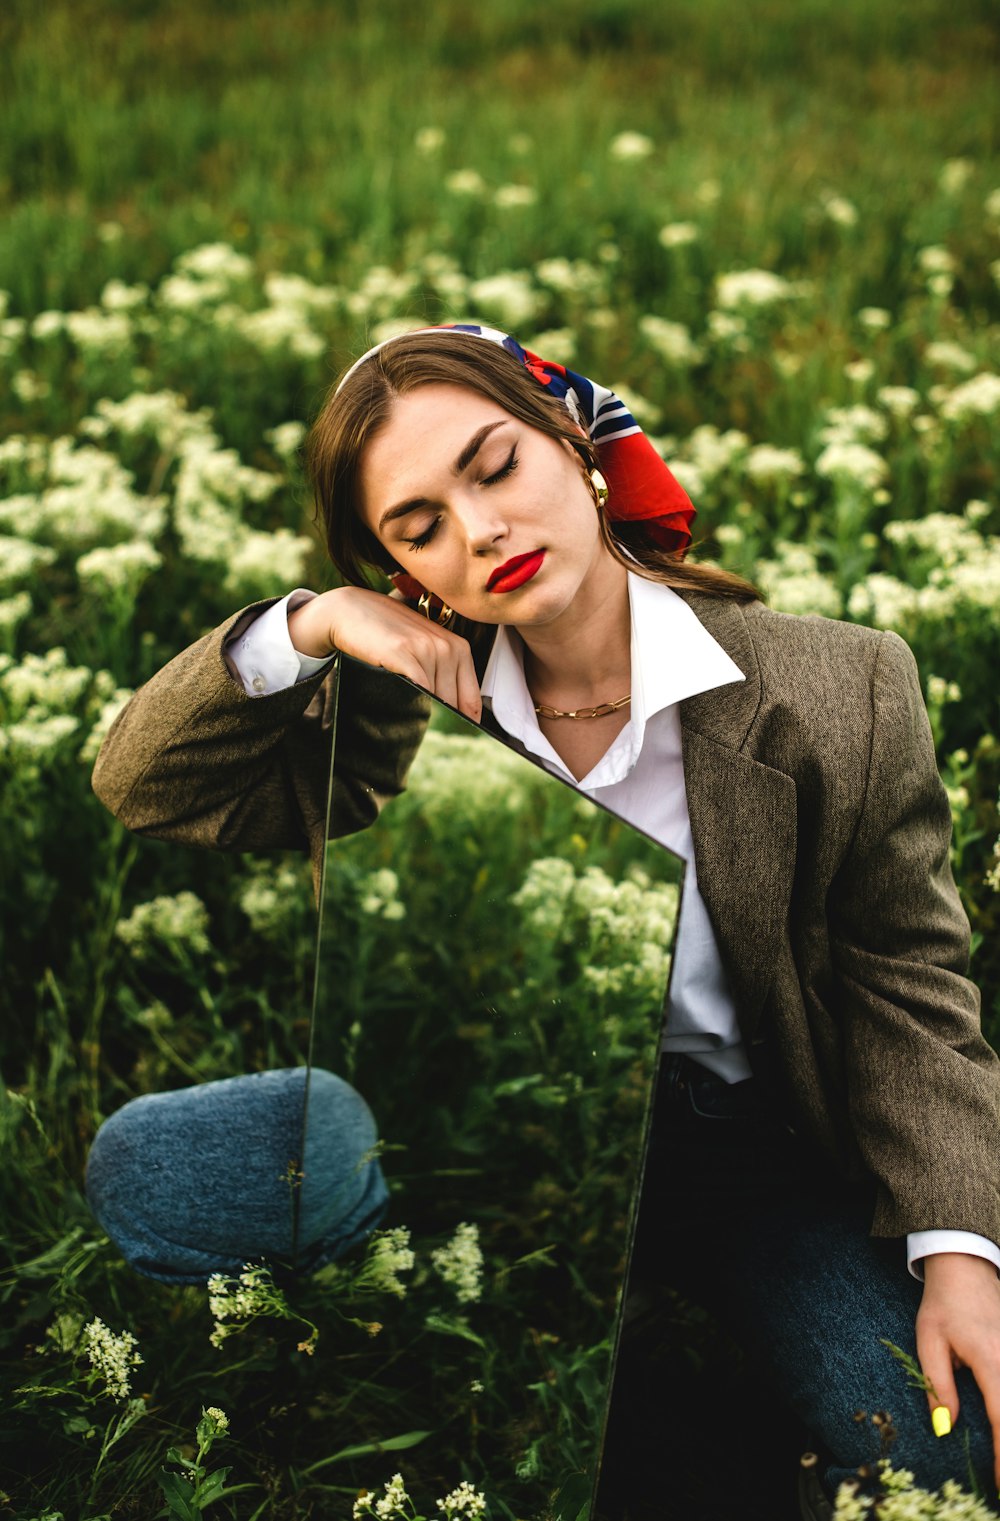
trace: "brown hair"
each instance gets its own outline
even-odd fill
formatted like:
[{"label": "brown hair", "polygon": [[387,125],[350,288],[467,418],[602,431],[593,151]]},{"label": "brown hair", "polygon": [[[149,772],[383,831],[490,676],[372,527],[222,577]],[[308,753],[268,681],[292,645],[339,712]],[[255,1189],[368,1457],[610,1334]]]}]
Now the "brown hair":
[{"label": "brown hair", "polygon": [[[599,466],[597,449],[589,438],[581,434],[563,402],[549,394],[503,347],[470,334],[431,332],[409,333],[387,342],[330,391],[308,437],[306,459],[330,558],[346,583],[369,586],[369,566],[389,575],[400,567],[362,521],[357,505],[358,474],[363,449],[388,420],[394,400],[426,384],[447,383],[474,390],[545,435],[569,443],[589,469]],[[714,565],[687,563],[682,553],[657,546],[641,522],[618,522],[600,512],[602,541],[615,559],[637,573],[671,587],[746,601],[757,600],[758,592],[749,581]]]}]

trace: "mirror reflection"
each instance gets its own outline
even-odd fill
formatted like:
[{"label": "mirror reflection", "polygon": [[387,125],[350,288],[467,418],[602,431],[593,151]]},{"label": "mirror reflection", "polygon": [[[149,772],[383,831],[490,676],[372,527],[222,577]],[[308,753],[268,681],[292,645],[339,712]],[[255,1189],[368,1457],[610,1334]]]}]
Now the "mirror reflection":
[{"label": "mirror reflection", "polygon": [[[356,834],[338,812],[338,752],[334,742],[332,803],[322,897],[297,1260],[339,1295],[346,1333],[329,1382],[327,1412],[350,1450],[337,1470],[346,1491],[373,1484],[372,1450],[406,1451],[406,1471],[421,1492],[442,1493],[465,1478],[488,1493],[498,1515],[589,1514],[599,1456],[634,1201],[661,1033],[682,868],[680,859],[500,740],[436,703],[403,792],[384,806],[375,825]],[[401,1463],[384,1455],[384,1482]]]}]

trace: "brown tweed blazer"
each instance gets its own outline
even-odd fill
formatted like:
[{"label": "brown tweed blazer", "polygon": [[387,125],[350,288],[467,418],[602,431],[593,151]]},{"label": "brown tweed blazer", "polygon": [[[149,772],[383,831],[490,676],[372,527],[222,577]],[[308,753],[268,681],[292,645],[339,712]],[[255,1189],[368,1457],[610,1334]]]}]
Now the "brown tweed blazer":
[{"label": "brown tweed blazer", "polygon": [[[969,930],[949,868],[951,822],[912,654],[898,636],[826,619],[785,614],[688,592],[695,613],[747,678],[681,703],[684,766],[699,885],[714,926],[752,1065],[778,1081],[794,1128],[812,1137],[846,1175],[875,1180],[872,1234],[891,1237],[930,1228],[965,1229],[1000,1242],[1000,1060],[981,1034],[978,992],[967,979]],[[94,770],[94,791],[127,827],[144,834],[223,850],[309,849],[317,878],[323,850],[331,692],[327,672],[272,696],[249,698],[226,664],[222,645],[271,602],[260,602],[240,613],[175,658],[136,694],[110,730]],[[377,671],[351,664],[340,692],[339,748],[349,764],[334,800],[341,832],[371,823],[382,800],[399,792],[421,732],[427,702]]]}]

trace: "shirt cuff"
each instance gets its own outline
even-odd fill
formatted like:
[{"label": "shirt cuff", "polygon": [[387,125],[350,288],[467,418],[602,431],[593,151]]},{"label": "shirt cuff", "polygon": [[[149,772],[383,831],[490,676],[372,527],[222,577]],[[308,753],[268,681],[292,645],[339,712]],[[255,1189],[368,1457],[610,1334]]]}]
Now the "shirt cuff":
[{"label": "shirt cuff", "polygon": [[907,1237],[907,1264],[910,1274],[923,1282],[923,1270],[919,1259],[936,1253],[957,1252],[983,1257],[992,1263],[1000,1276],[1000,1247],[992,1241],[977,1234],[960,1230],[930,1230],[910,1233]]},{"label": "shirt cuff", "polygon": [[292,644],[288,629],[288,614],[315,597],[316,593],[304,588],[298,588],[260,614],[225,649],[226,658],[249,696],[262,696],[288,688],[314,675],[325,667],[333,657],[314,657],[297,651]]}]

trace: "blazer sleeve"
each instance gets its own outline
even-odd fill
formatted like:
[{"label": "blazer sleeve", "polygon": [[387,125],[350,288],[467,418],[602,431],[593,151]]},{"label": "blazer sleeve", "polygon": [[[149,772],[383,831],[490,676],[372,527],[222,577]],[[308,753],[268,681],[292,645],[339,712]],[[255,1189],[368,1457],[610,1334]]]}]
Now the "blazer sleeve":
[{"label": "blazer sleeve", "polygon": [[932,1228],[965,1229],[1000,1243],[1000,1060],[981,1032],[978,990],[968,978],[969,928],[950,867],[951,819],[949,801],[937,771],[933,742],[913,653],[897,635],[885,632],[879,641],[872,681],[871,749],[866,791],[853,843],[832,887],[830,902],[833,955],[843,1002],[849,1106],[856,1140],[878,1185],[872,1234],[889,1237]]},{"label": "blazer sleeve", "polygon": [[[142,835],[220,850],[308,849],[324,836],[335,698],[331,669],[327,669],[291,687],[266,696],[250,697],[225,661],[224,645],[277,599],[253,603],[175,657],[133,695],[108,732],[93,768],[93,788],[99,798],[128,828]],[[338,770],[330,832],[344,835],[372,823],[384,801],[400,792],[428,718],[427,697],[381,671],[350,662],[342,674],[337,711]]]}]

